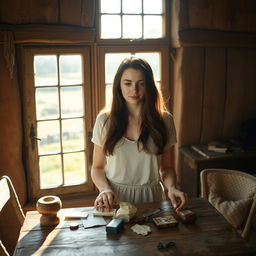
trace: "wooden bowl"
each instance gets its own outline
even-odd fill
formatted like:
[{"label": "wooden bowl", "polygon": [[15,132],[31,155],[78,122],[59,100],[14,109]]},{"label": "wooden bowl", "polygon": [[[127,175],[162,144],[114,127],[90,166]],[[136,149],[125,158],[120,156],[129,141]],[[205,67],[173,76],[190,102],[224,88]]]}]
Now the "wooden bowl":
[{"label": "wooden bowl", "polygon": [[37,211],[41,214],[42,214],[40,218],[40,224],[43,226],[51,226],[56,225],[58,224],[60,220],[57,213],[61,209],[62,205],[62,203],[59,197],[50,195],[51,196],[45,196],[38,199],[36,206]]}]

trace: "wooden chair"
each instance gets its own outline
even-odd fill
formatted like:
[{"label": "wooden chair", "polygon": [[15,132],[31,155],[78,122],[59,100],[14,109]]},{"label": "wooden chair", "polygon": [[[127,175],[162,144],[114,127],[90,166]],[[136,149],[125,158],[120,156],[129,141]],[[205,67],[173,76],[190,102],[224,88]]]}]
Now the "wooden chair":
[{"label": "wooden chair", "polygon": [[[1,212],[3,208],[7,203],[10,200],[12,204],[15,211],[15,216],[17,216],[18,221],[22,227],[25,217],[20,204],[16,193],[13,185],[9,177],[5,176],[2,176],[0,179],[0,212]],[[1,240],[0,241],[0,255],[9,255]]]},{"label": "wooden chair", "polygon": [[201,189],[201,196],[209,200],[218,211],[222,213],[225,218],[234,226],[244,239],[248,239],[248,238],[256,212],[256,177],[252,175],[239,171],[235,170],[223,169],[205,169],[200,173]]}]

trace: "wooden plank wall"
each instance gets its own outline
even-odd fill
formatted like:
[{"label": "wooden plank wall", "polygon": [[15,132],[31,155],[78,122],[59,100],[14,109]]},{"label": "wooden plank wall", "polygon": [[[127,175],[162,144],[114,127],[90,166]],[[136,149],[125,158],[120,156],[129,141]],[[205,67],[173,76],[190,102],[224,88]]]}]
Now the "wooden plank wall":
[{"label": "wooden plank wall", "polygon": [[179,146],[205,142],[217,138],[235,137],[239,136],[239,127],[242,122],[252,118],[256,118],[256,104],[253,102],[256,95],[256,72],[254,71],[256,64],[255,52],[256,50],[256,24],[255,20],[256,10],[256,2],[252,0],[186,0],[180,1],[180,17],[179,26],[180,44],[183,50],[178,52],[179,56],[175,57],[181,59],[180,70],[176,72],[175,85],[174,114],[176,115],[179,140]]},{"label": "wooden plank wall", "polygon": [[183,10],[186,13],[187,17],[185,18],[186,22],[182,25],[181,29],[188,28],[200,28],[217,30],[232,31],[239,31],[256,32],[256,26],[255,17],[256,9],[255,0],[182,0]]},{"label": "wooden plank wall", "polygon": [[178,143],[175,148],[176,170],[179,177],[180,159],[179,146],[203,143],[218,138],[239,137],[241,123],[252,118],[256,118],[256,74],[255,70],[256,62],[256,24],[255,20],[256,10],[256,1],[250,0],[185,0],[181,1],[177,0],[180,4],[179,37],[179,42],[182,50],[176,51],[176,58],[180,63],[173,62],[175,72],[174,85],[174,116],[178,134]]},{"label": "wooden plank wall", "polygon": [[85,27],[95,27],[95,5],[96,1],[86,0],[42,0],[38,0],[34,1],[28,0],[9,0],[7,1],[0,1],[0,23],[7,24],[45,24],[60,25],[67,24],[80,26]]},{"label": "wooden plank wall", "polygon": [[256,48],[246,48],[202,47],[185,47],[183,51],[182,63],[180,73],[182,81],[178,90],[181,94],[180,103],[176,102],[175,106],[179,109],[181,104],[182,111],[179,128],[179,139],[180,145],[188,145],[198,143],[203,143],[216,138],[239,137],[241,123],[251,118],[256,118],[256,105],[255,101],[256,95],[256,74],[255,70],[256,62]]}]

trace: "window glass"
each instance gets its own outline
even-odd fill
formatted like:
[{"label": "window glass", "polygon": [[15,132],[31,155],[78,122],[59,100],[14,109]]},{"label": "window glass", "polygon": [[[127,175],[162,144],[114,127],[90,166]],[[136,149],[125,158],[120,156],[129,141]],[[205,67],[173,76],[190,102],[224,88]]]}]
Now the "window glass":
[{"label": "window glass", "polygon": [[63,150],[64,152],[68,152],[76,150],[83,150],[84,148],[84,129],[83,118],[78,118],[80,119],[76,119],[62,120],[62,142]]},{"label": "window glass", "polygon": [[162,0],[143,0],[144,6],[144,13],[147,14],[161,14],[163,13],[163,9]]},{"label": "window glass", "polygon": [[[34,75],[35,85],[36,121],[36,134],[39,139],[38,144],[38,151],[41,188],[49,188],[57,186],[64,186],[67,184],[78,184],[85,183],[86,173],[85,150],[85,138],[84,99],[83,93],[84,89],[84,85],[82,67],[82,56],[79,54],[62,54],[58,55],[34,56],[34,67],[37,71]],[[59,77],[59,83],[57,79],[53,80],[53,77]],[[78,175],[80,176],[70,177],[73,175]],[[72,152],[72,156],[67,154]],[[43,71],[38,72],[42,68]]]},{"label": "window glass", "polygon": [[121,36],[121,19],[119,15],[102,15],[101,18],[101,38],[106,38],[104,39],[111,38],[120,38]]},{"label": "window glass", "polygon": [[128,13],[133,14],[137,14],[142,12],[142,1],[140,0],[123,0],[122,5],[122,6],[123,13],[130,14]]},{"label": "window glass", "polygon": [[123,38],[141,38],[142,36],[142,17],[139,15],[124,15],[123,18]]},{"label": "window glass", "polygon": [[121,9],[121,0],[101,0],[100,3],[101,9],[101,13],[120,13]]},{"label": "window glass", "polygon": [[81,116],[84,114],[83,111],[83,96],[82,98],[83,93],[82,86],[75,86],[69,87],[71,86],[67,87],[64,87],[60,88],[61,109],[61,117],[65,118],[70,117],[76,117]]},{"label": "window glass", "polygon": [[59,112],[58,103],[59,105],[58,91],[56,87],[47,87],[45,88],[36,88],[36,112],[37,118],[38,120],[51,119],[58,118],[59,116]]},{"label": "window glass", "polygon": [[85,156],[84,152],[76,152],[78,153],[74,153],[64,154],[64,178],[65,182],[64,183],[65,185],[80,184],[85,182],[85,180],[87,180],[85,168],[86,164],[85,163]]},{"label": "window glass", "polygon": [[59,57],[60,67],[60,85],[72,85],[81,84],[83,83],[82,74],[82,60],[80,55],[62,55]]},{"label": "window glass", "polygon": [[162,16],[146,15],[144,17],[144,37],[147,38],[159,38],[163,36],[162,23]]},{"label": "window glass", "polygon": [[55,55],[44,55],[42,56],[35,56],[34,59],[34,78],[35,86],[39,86],[43,85],[47,86],[56,85],[58,84],[57,69],[57,59]]},{"label": "window glass", "polygon": [[151,39],[162,38],[164,37],[163,30],[164,25],[163,6],[162,0],[119,0],[114,1],[102,0],[100,2],[100,38],[103,39]]},{"label": "window glass", "polygon": [[59,121],[44,121],[42,122],[38,122],[37,126],[37,130],[38,138],[40,138],[38,151],[39,149],[39,155],[57,153],[59,153],[61,149],[60,144],[60,138],[59,129],[60,131]]},{"label": "window glass", "polygon": [[109,53],[105,54],[105,101],[106,107],[109,107],[111,102],[112,92],[112,85],[114,78],[114,76],[122,60],[128,57],[133,56],[134,56],[145,59],[150,65],[152,69],[155,81],[158,88],[160,88],[161,80],[161,56],[159,52],[136,52],[134,53],[129,52],[125,53]]},{"label": "window glass", "polygon": [[51,156],[40,156],[39,158],[40,172],[40,189],[44,188],[55,187],[61,185],[63,182],[62,175],[61,160],[61,156],[59,155],[53,155]]}]

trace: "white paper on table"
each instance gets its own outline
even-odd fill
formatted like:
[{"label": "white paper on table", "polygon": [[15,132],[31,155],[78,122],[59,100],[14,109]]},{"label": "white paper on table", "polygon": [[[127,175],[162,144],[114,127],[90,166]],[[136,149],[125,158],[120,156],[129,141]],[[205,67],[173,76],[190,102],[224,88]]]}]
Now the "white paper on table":
[{"label": "white paper on table", "polygon": [[88,212],[76,211],[69,211],[71,212],[66,212],[64,216],[65,216],[65,219],[72,219],[87,218],[88,216]]}]

